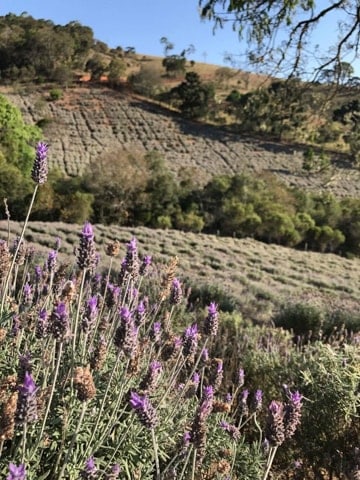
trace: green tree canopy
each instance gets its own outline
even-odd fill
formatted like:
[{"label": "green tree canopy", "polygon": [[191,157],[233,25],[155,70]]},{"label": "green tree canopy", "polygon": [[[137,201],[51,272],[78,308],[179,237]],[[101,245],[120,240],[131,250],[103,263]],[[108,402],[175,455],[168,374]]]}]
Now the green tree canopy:
[{"label": "green tree canopy", "polygon": [[9,102],[3,95],[0,95],[0,152],[7,163],[15,166],[24,175],[29,174],[34,160],[34,146],[36,142],[41,136],[41,132],[39,128],[35,126],[27,125],[23,119],[20,110]]}]

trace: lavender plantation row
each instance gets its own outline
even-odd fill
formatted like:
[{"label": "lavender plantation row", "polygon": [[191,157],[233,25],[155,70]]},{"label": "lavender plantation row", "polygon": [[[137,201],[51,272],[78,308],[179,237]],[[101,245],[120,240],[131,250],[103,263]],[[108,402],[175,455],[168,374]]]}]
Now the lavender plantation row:
[{"label": "lavender plantation row", "polygon": [[0,285],[1,289],[0,340],[0,474],[8,480],[83,479],[225,479],[268,479],[278,447],[292,438],[301,420],[302,396],[296,389],[285,388],[269,405],[263,405],[261,386],[255,391],[246,390],[246,374],[239,363],[237,379],[232,386],[223,384],[223,358],[213,358],[212,349],[222,315],[213,301],[205,310],[187,312],[184,286],[176,276],[177,256],[164,266],[155,266],[150,255],[140,255],[136,239],[132,238],[124,247],[116,240],[109,243],[104,253],[110,257],[110,266],[107,272],[98,270],[100,252],[96,248],[94,229],[88,221],[83,226],[72,264],[61,263],[58,240],[54,239],[54,249],[42,260],[24,243],[24,234],[37,191],[47,180],[47,144],[41,142],[37,145],[32,177],[36,185],[21,234],[11,243],[9,238],[0,241]]}]

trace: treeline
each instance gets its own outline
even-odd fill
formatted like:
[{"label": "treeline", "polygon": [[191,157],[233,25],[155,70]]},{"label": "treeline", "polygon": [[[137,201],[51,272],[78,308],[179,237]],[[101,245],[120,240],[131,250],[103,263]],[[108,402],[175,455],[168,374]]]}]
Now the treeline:
[{"label": "treeline", "polygon": [[[109,75],[118,76],[123,71],[125,67],[121,59],[125,53],[121,47],[110,49],[105,43],[95,39],[92,29],[76,21],[70,22],[64,26],[55,24],[51,21],[42,19],[38,20],[25,13],[19,16],[11,13],[0,17],[0,82],[26,81],[35,82],[52,81],[64,85],[72,82],[74,78],[74,71],[89,71],[93,77],[101,75],[106,69]],[[112,59],[107,61],[103,58],[105,53]]]},{"label": "treeline", "polygon": [[[215,176],[201,189],[196,182],[196,172],[184,168],[177,177],[170,171],[159,153],[151,152],[145,155],[126,152],[108,154],[94,161],[82,177],[64,178],[61,172],[50,173],[49,182],[42,187],[32,213],[32,220],[73,222],[81,223],[88,219],[93,223],[114,224],[126,226],[145,226],[155,228],[168,228],[238,237],[251,237],[269,243],[277,243],[285,246],[351,255],[360,255],[360,199],[337,199],[329,193],[317,194],[308,193],[286,186],[271,175],[265,173],[256,177],[243,174]],[[14,212],[17,219],[24,218],[32,189],[30,181],[9,163],[2,163],[0,177],[8,180],[0,182],[0,196],[8,198],[10,212]],[[1,216],[6,217],[4,209]]]}]

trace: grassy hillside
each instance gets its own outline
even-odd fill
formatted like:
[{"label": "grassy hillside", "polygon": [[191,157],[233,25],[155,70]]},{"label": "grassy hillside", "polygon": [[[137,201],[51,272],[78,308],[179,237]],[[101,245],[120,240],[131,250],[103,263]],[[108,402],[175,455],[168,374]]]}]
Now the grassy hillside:
[{"label": "grassy hillside", "polygon": [[[120,255],[113,267],[118,270],[125,251],[125,245],[134,235],[138,240],[141,254],[153,255],[155,263],[167,263],[172,257],[179,256],[178,276],[193,287],[206,286],[214,296],[217,292],[227,306],[237,307],[245,317],[258,321],[268,321],[282,302],[294,301],[305,301],[318,306],[352,311],[356,306],[360,292],[359,281],[360,259],[347,260],[336,255],[297,251],[275,245],[267,245],[251,239],[224,238],[208,235],[149,229],[142,227],[131,229],[114,226],[108,227],[95,225],[95,238],[101,258],[101,263],[104,267],[108,265],[109,259],[105,254],[105,246],[109,241],[119,240],[122,246]],[[77,244],[81,226],[61,223],[30,222],[26,235],[27,245],[33,245],[40,253],[49,252],[54,246],[56,238],[61,238],[60,262],[73,262],[73,251]],[[6,240],[8,233],[8,224],[4,221],[0,221],[0,237]],[[20,233],[21,223],[10,222],[11,238]]]},{"label": "grassy hillside", "polygon": [[245,171],[251,173],[270,172],[290,185],[301,187],[315,191],[330,191],[339,196],[359,196],[360,173],[342,153],[329,153],[330,167],[325,171],[310,174],[302,169],[304,146],[277,142],[248,135],[231,133],[219,127],[183,119],[180,115],[144,99],[112,90],[104,86],[88,85],[71,88],[65,91],[62,99],[53,102],[49,101],[50,86],[37,87],[32,85],[19,87],[0,87],[0,91],[14,104],[19,107],[26,121],[30,123],[37,123],[43,126],[46,138],[51,146],[49,156],[50,168],[57,167],[69,175],[77,175],[85,171],[88,164],[102,155],[122,150],[145,152],[156,150],[163,155],[171,170],[176,172],[185,168],[192,168],[192,174],[201,184],[216,174],[232,174]]}]

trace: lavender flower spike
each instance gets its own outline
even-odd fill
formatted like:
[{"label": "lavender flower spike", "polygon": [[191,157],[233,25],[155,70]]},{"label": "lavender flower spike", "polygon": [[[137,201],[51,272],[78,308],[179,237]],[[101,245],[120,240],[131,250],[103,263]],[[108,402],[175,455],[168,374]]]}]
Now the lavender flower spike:
[{"label": "lavender flower spike", "polygon": [[142,397],[135,392],[131,392],[130,404],[137,414],[141,423],[147,428],[150,429],[154,428],[158,423],[158,419],[157,414],[155,409],[152,405],[149,399],[146,395]]},{"label": "lavender flower spike", "polygon": [[97,474],[98,470],[95,463],[93,455],[92,457],[88,458],[85,464],[85,468],[81,471],[80,476],[81,479],[88,480],[93,479],[97,477]]},{"label": "lavender flower spike", "polygon": [[38,142],[36,149],[36,155],[31,174],[31,178],[39,185],[46,183],[47,180],[48,170],[47,158],[48,146],[45,142]]},{"label": "lavender flower spike", "polygon": [[10,472],[6,479],[7,480],[26,480],[26,474],[25,465],[20,463],[19,467],[12,463],[10,463],[9,466],[9,472]]},{"label": "lavender flower spike", "polygon": [[82,270],[87,269],[91,269],[95,267],[97,262],[94,240],[94,234],[92,225],[88,222],[85,222],[84,226],[80,235],[80,245],[77,251],[77,261],[78,267]]},{"label": "lavender flower spike", "polygon": [[37,402],[36,397],[37,387],[30,373],[25,372],[24,380],[22,386],[19,387],[19,394],[17,403],[16,416],[16,421],[18,425],[24,425],[22,424],[32,423],[38,419],[37,410]]},{"label": "lavender flower spike", "polygon": [[215,302],[211,302],[208,308],[208,314],[205,320],[204,329],[204,334],[212,336],[216,336],[218,329],[218,316],[219,316],[217,308],[218,308]]}]

